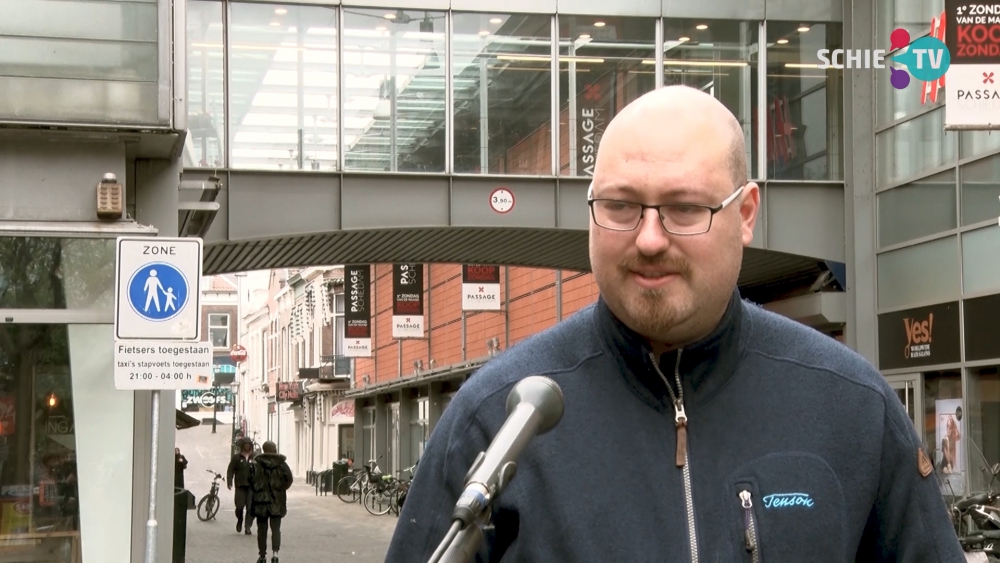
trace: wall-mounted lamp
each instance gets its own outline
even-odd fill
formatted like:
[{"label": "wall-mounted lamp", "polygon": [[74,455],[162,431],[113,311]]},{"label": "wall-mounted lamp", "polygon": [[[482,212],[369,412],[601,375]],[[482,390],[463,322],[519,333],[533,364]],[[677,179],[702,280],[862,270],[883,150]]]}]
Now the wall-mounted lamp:
[{"label": "wall-mounted lamp", "polygon": [[50,410],[55,408],[58,404],[58,399],[54,392],[50,392],[46,399],[46,405]]}]

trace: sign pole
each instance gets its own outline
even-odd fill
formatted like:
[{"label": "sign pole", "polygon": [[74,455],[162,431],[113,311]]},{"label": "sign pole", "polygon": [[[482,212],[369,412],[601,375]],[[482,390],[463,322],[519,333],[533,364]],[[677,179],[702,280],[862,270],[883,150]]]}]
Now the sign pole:
[{"label": "sign pole", "polygon": [[158,471],[157,462],[158,458],[159,412],[160,390],[152,390],[151,455],[149,499],[149,511],[146,534],[146,544],[145,563],[156,563],[157,529],[158,525],[156,517],[157,483]]},{"label": "sign pole", "polygon": [[208,389],[211,385],[212,352],[210,345],[201,342],[200,316],[201,312],[200,282],[203,262],[203,241],[199,238],[132,237],[122,236],[117,238],[114,322],[114,389],[124,391],[151,390],[151,411],[149,495],[149,510],[146,530],[144,563],[156,563],[158,543],[157,500],[161,390]]}]

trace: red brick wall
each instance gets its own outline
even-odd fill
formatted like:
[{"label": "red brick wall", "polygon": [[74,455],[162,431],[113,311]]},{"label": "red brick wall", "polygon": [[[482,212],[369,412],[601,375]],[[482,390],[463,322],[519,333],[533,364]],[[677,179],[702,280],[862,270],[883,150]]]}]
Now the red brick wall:
[{"label": "red brick wall", "polygon": [[[598,290],[591,274],[562,270],[562,286],[557,295],[557,270],[516,267],[507,267],[508,287],[501,269],[501,311],[471,311],[466,313],[466,326],[464,342],[462,336],[461,284],[461,266],[452,264],[424,265],[424,296],[425,340],[402,340],[402,377],[414,376],[414,360],[422,360],[424,371],[431,369],[430,360],[435,360],[434,368],[442,368],[463,361],[463,345],[467,361],[487,356],[486,341],[496,336],[502,349],[506,349],[520,341],[557,323],[557,299],[561,299],[563,320],[580,309],[596,301]],[[398,379],[400,375],[399,341],[393,339],[391,334],[392,294],[391,264],[377,264],[373,269],[374,288],[372,308],[375,312],[373,322],[373,358],[356,358],[355,369],[357,387],[364,387],[363,376],[370,375],[369,385]],[[505,342],[505,334],[509,330],[510,342]]]}]

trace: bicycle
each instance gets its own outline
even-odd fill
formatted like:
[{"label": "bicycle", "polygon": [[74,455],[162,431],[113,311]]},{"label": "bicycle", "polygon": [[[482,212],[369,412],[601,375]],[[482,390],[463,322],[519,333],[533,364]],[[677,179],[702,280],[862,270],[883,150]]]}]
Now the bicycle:
[{"label": "bicycle", "polygon": [[[371,477],[373,484],[364,494],[363,503],[367,511],[373,515],[384,515],[392,511],[398,516],[398,503],[400,493],[408,491],[409,482],[390,475],[373,475]],[[416,464],[408,468],[397,470],[397,475],[407,471],[412,475],[416,467]]]},{"label": "bicycle", "polygon": [[[338,498],[346,503],[361,502],[364,497],[366,492],[373,487],[372,483],[373,477],[377,477],[381,472],[376,459],[372,459],[364,466],[362,471],[358,473],[342,477],[335,486]],[[379,460],[384,456],[379,456]]]},{"label": "bicycle", "polygon": [[411,476],[409,480],[396,479],[396,487],[392,492],[390,498],[390,510],[398,517],[410,487],[418,461],[408,468],[397,471],[397,473],[409,472]]},{"label": "bicycle", "polygon": [[200,521],[207,521],[215,517],[220,507],[221,501],[218,495],[220,488],[219,482],[223,479],[222,475],[211,470],[205,470],[214,476],[211,487],[210,492],[203,497],[199,502],[197,508],[197,515]]}]

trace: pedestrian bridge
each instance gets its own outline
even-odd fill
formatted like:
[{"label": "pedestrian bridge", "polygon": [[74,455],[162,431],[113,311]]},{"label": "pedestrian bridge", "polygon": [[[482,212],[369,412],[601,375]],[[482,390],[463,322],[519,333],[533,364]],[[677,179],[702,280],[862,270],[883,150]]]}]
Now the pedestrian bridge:
[{"label": "pedestrian bridge", "polygon": [[[589,271],[587,178],[413,175],[235,171],[196,171],[182,173],[180,201],[180,234],[205,238],[205,275],[261,269],[306,267],[319,264],[412,262],[433,263],[485,263]],[[810,283],[827,270],[840,270],[845,259],[844,185],[769,183],[762,186],[762,210],[753,245],[745,254],[740,286]],[[499,199],[511,195],[512,206],[493,209],[490,196],[496,193]]]}]

